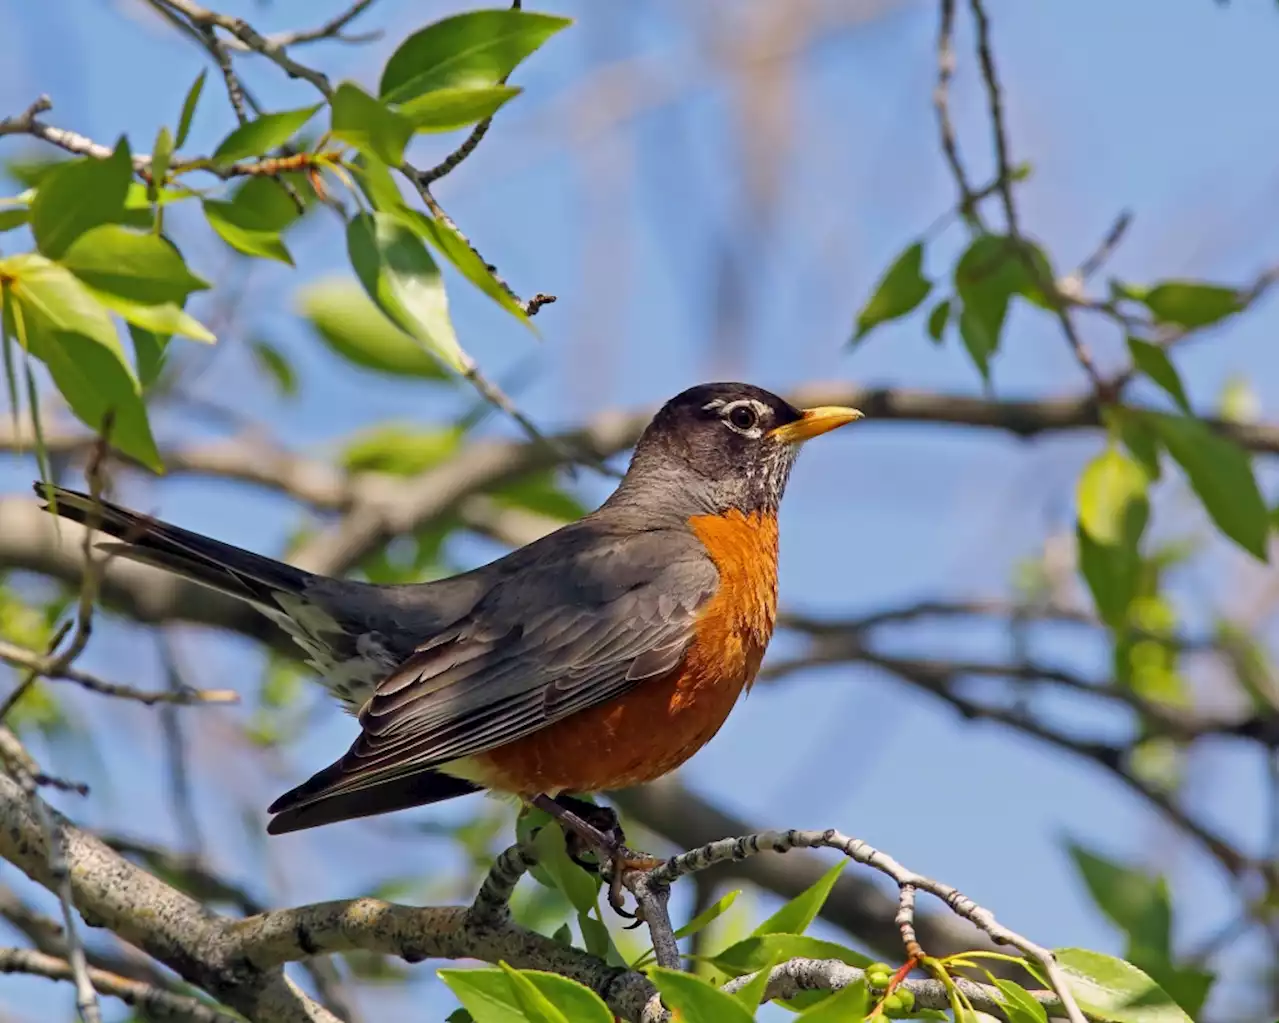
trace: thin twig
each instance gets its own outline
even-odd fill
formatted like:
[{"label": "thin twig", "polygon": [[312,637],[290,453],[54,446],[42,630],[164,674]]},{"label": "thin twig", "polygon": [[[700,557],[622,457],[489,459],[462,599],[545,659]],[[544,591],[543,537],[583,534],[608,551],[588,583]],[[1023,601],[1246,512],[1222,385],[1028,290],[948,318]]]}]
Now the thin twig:
[{"label": "thin twig", "polygon": [[238,703],[240,696],[233,690],[204,690],[188,688],[153,691],[143,690],[127,685],[109,682],[73,666],[58,667],[57,660],[0,639],[0,660],[27,669],[44,678],[68,680],[91,692],[109,697],[134,701],[149,706],[160,704],[181,705],[222,705]]},{"label": "thin twig", "polygon": [[[156,986],[116,974],[100,968],[88,967],[85,973],[94,990],[116,998],[147,1014],[148,1018],[186,1023],[241,1023],[241,1018],[221,1011],[194,998],[173,993]],[[30,949],[14,948],[0,948],[0,974],[23,973],[52,979],[77,981],[75,966],[65,959]]]},{"label": "thin twig", "polygon": [[953,887],[910,870],[885,853],[858,839],[847,836],[833,829],[821,831],[772,831],[715,842],[672,858],[649,874],[650,883],[671,883],[680,877],[724,861],[740,859],[769,851],[782,853],[799,848],[831,848],[839,851],[856,862],[873,868],[891,878],[899,887],[909,886],[939,898],[957,915],[973,923],[999,944],[1011,945],[1035,961],[1043,970],[1071,1023],[1087,1023],[1052,952],[1000,923],[992,912],[977,904]]},{"label": "thin twig", "polygon": [[977,207],[977,196],[969,182],[961,160],[955,127],[950,113],[949,98],[950,85],[956,66],[954,46],[955,0],[940,0],[939,28],[936,47],[937,77],[933,97],[942,148],[960,195],[959,208],[964,218],[981,226],[980,214]]}]

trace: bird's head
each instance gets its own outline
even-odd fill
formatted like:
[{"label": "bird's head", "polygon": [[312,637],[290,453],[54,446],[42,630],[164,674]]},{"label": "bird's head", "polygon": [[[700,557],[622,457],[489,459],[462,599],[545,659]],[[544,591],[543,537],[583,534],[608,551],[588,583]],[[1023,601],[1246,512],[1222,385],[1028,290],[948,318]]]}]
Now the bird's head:
[{"label": "bird's head", "polygon": [[804,442],[862,417],[856,409],[834,406],[799,409],[775,394],[745,383],[711,383],[690,388],[668,401],[651,421],[638,443],[627,476],[619,492],[636,495],[631,500],[651,499],[664,504],[685,504],[699,512],[776,510],[798,451]]}]

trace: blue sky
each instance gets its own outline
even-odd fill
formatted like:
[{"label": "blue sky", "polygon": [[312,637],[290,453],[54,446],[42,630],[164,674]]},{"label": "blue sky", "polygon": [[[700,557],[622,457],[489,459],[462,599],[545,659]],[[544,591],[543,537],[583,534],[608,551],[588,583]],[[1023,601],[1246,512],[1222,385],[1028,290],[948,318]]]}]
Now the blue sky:
[{"label": "blue sky", "polygon": [[[579,19],[517,73],[527,92],[502,113],[481,150],[437,191],[441,201],[517,290],[560,295],[538,318],[541,344],[465,286],[450,291],[460,339],[548,428],[611,406],[657,402],[696,381],[729,372],[776,390],[814,378],[980,394],[980,383],[955,339],[938,351],[916,317],[884,328],[852,354],[846,345],[853,316],[884,266],[954,202],[932,115],[935,6],[891,2],[809,44],[796,62],[789,121],[795,148],[782,157],[772,218],[744,199],[742,137],[725,75],[705,70],[683,5],[555,3],[541,7]],[[1103,774],[995,727],[965,723],[936,701],[863,669],[805,673],[751,694],[715,741],[685,769],[685,780],[717,802],[770,826],[839,826],[954,884],[1042,943],[1119,950],[1118,939],[1084,900],[1061,847],[1065,836],[1172,872],[1182,937],[1189,947],[1225,923],[1224,877],[1197,850],[1169,844],[1167,827]],[[1275,7],[1251,1],[991,3],[1015,159],[1035,169],[1018,191],[1022,223],[1063,267],[1087,256],[1122,208],[1136,220],[1107,273],[1139,283],[1184,275],[1243,282],[1276,259]],[[1025,443],[1001,434],[868,422],[811,446],[795,472],[781,521],[783,603],[834,616],[927,597],[1005,594],[1014,566],[1069,520],[1075,476],[1100,445],[1098,436],[1072,435]],[[203,56],[129,0],[71,5],[0,1],[0,115],[20,110],[43,91],[56,103],[48,119],[108,143],[123,131],[142,149],[176,113]],[[218,359],[198,381],[199,391],[247,410],[301,450],[317,450],[377,418],[440,422],[467,404],[465,393],[366,377],[319,350],[291,313],[295,287],[346,267],[339,225],[331,218],[304,225],[294,246],[298,268],[258,267],[246,290],[247,324],[291,353],[303,379],[302,398],[285,404],[243,378],[252,368],[240,349]],[[282,901],[351,896],[374,877],[437,862],[436,849],[384,841],[385,830],[349,825],[271,843],[277,877],[293,863]],[[1267,418],[1276,418],[1276,306],[1273,294],[1249,314],[1195,341],[1177,359],[1194,403],[1211,408],[1230,379],[1248,379]],[[264,782],[258,759],[201,774],[202,821],[221,864],[236,872],[249,854],[238,830],[215,827],[241,800],[257,806],[346,747],[353,725],[330,708],[289,763]],[[214,483],[180,480],[133,492],[171,520],[270,553],[296,523],[280,498]],[[1198,754],[1192,801],[1227,833],[1262,849],[1269,792],[1264,768],[1224,742]],[[992,379],[999,396],[1076,395],[1085,382],[1048,317],[1017,307]],[[105,827],[134,806],[164,806],[154,772],[158,747],[144,713],[91,705],[119,730],[97,729],[118,786],[77,813]],[[316,46],[305,55],[333,77],[373,82],[394,41],[455,5],[382,0],[366,23],[389,34],[367,47]],[[988,181],[994,159],[965,16],[952,104],[972,180]],[[623,59],[650,72],[632,96],[640,111],[612,131],[590,130],[582,84],[606,62]],[[1242,555],[1213,543],[1208,565],[1178,580],[1179,599],[1191,621],[1260,576]],[[714,264],[726,244],[746,260],[741,326],[728,349],[712,351]],[[188,640],[208,685],[255,686],[255,653],[242,642],[195,634]],[[1000,633],[928,627],[903,634],[901,650],[1001,655]],[[105,673],[146,682],[154,663],[137,664],[138,630],[121,627],[97,637],[89,659]],[[338,3],[229,5],[265,32],[321,21]],[[51,1004],[70,1012],[70,991],[6,979],[0,1003],[32,1021]],[[307,89],[252,61],[240,66],[268,110],[311,102]],[[208,152],[233,123],[212,75],[188,147]],[[1102,671],[1108,654],[1073,632],[1052,638],[1042,653],[1070,665]],[[226,287],[231,265],[213,241],[192,232],[187,255],[205,276]],[[965,240],[954,226],[929,245],[928,269],[945,274]],[[1103,367],[1119,365],[1124,343],[1099,322],[1084,327]],[[1204,529],[1185,501],[1171,492],[1162,529]],[[0,492],[24,489],[31,464],[0,462]],[[1063,701],[1060,721],[1087,729],[1096,716]],[[162,419],[166,438],[201,436],[208,428]],[[165,835],[171,825],[131,811],[130,827]],[[474,543],[455,550],[460,562],[493,553]],[[597,501],[606,485],[584,478],[583,496]],[[1274,503],[1274,462],[1259,472]]]}]

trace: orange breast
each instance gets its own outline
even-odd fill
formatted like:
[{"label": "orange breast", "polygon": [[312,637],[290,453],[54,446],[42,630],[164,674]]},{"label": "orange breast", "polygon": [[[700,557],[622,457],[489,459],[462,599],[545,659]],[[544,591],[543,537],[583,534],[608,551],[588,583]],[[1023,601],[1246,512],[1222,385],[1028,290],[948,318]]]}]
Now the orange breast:
[{"label": "orange breast", "polygon": [[526,796],[544,793],[609,791],[652,780],[675,769],[715,736],[744,688],[753,682],[774,628],[777,598],[777,521],[773,514],[731,514],[691,518],[689,525],[707,549],[720,573],[720,586],[699,617],[694,640],[680,665],[667,675],[647,680],[623,697],[572,715],[538,732],[475,758],[475,777],[491,788]]}]

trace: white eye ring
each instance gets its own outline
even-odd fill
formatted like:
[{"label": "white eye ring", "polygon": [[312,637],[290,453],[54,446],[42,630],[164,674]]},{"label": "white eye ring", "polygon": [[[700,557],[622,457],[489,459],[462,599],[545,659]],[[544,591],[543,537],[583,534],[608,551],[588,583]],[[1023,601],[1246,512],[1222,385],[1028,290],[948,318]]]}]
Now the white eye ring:
[{"label": "white eye ring", "polygon": [[721,417],[727,427],[747,437],[756,438],[762,436],[763,431],[760,424],[764,415],[767,410],[758,402],[752,399],[743,399],[725,404],[720,410]]}]

